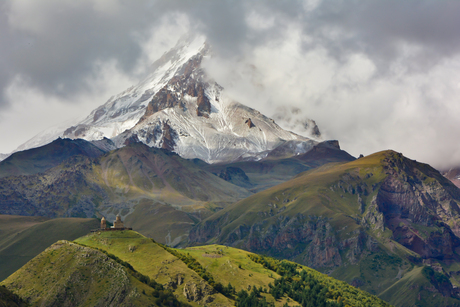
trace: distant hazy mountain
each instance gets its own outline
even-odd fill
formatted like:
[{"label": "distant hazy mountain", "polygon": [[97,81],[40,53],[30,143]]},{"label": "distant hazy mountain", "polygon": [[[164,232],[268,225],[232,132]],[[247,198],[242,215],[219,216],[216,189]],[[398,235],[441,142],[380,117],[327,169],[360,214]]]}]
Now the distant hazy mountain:
[{"label": "distant hazy mountain", "polygon": [[319,130],[314,122],[306,118],[291,120],[286,112],[280,120],[290,123],[293,127],[304,126],[299,130],[307,136],[302,136],[282,129],[274,121],[255,110],[240,104],[232,99],[218,83],[208,77],[202,67],[202,61],[211,56],[211,48],[202,36],[186,36],[181,39],[173,49],[166,53],[152,65],[150,74],[142,81],[108,100],[105,104],[97,108],[85,119],[79,123],[66,129],[51,129],[38,135],[18,148],[22,150],[46,144],[58,137],[81,138],[90,141],[100,140],[105,137],[113,140],[118,149],[133,141],[140,141],[150,146],[174,151],[184,158],[198,158],[209,163],[228,162],[239,160],[257,160],[263,158],[272,150],[288,142],[295,143],[290,156],[308,151],[320,136]]}]

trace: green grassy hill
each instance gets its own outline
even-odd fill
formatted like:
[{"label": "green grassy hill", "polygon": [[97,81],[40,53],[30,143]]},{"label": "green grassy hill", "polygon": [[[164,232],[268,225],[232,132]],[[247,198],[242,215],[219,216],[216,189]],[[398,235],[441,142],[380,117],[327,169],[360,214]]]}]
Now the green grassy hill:
[{"label": "green grassy hill", "polygon": [[66,241],[59,241],[33,259],[2,283],[26,301],[32,306],[154,306],[154,297],[145,293],[154,291],[151,287],[142,283],[130,273],[128,269],[102,252]]},{"label": "green grassy hill", "polygon": [[156,306],[160,295],[178,298],[176,305],[211,306],[292,306],[389,306],[387,303],[365,292],[306,267],[287,261],[281,261],[225,246],[214,245],[195,247],[184,249],[174,249],[158,244],[134,231],[107,231],[87,235],[78,239],[74,243],[61,240],[47,249],[1,283],[33,306],[105,306]]},{"label": "green grassy hill", "polygon": [[[191,243],[219,243],[298,262],[312,267],[377,295],[381,295],[398,306],[413,305],[430,306],[447,304],[460,305],[453,285],[458,285],[457,277],[460,272],[458,265],[460,258],[456,251],[460,246],[459,234],[460,210],[460,191],[456,187],[430,166],[412,161],[395,152],[385,151],[347,163],[331,163],[306,172],[289,181],[253,195],[227,207],[203,221],[190,232]],[[450,281],[444,284],[417,273],[425,265],[431,266]],[[391,296],[398,287],[415,295]],[[417,276],[418,283],[409,283],[410,276]],[[420,299],[426,295],[431,295],[430,303]]]},{"label": "green grassy hill", "polygon": [[27,217],[0,215],[0,280],[4,279],[17,270],[56,241],[65,239],[68,240],[73,240],[87,233],[91,230],[99,227],[99,221],[95,219],[69,218],[61,218],[49,220],[42,217]]}]

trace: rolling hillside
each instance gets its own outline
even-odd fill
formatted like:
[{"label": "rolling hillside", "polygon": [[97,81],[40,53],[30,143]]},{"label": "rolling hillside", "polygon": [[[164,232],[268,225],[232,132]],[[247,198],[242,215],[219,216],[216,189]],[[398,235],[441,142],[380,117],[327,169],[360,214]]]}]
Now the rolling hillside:
[{"label": "rolling hillside", "polygon": [[[332,163],[303,173],[291,180],[256,194],[225,208],[198,224],[190,233],[190,241],[197,243],[219,243],[298,262],[312,267],[387,299],[398,306],[418,304],[429,306],[436,304],[457,306],[460,302],[454,286],[459,284],[457,277],[459,256],[456,251],[460,244],[458,237],[460,191],[449,181],[430,166],[410,160],[395,152],[385,151],[347,163]],[[441,282],[431,275],[421,273],[424,265],[432,268],[441,275],[436,275]],[[410,291],[411,295],[400,296],[396,301],[395,291]],[[432,296],[429,304],[420,298]]]},{"label": "rolling hillside", "polygon": [[54,304],[78,306],[138,306],[159,305],[159,298],[177,298],[175,305],[239,306],[329,306],[390,306],[374,296],[308,268],[291,262],[272,259],[229,247],[216,245],[203,246],[186,249],[173,249],[157,243],[133,231],[111,231],[94,233],[80,238],[74,242],[60,241],[51,246],[1,283],[33,306],[50,306]]}]

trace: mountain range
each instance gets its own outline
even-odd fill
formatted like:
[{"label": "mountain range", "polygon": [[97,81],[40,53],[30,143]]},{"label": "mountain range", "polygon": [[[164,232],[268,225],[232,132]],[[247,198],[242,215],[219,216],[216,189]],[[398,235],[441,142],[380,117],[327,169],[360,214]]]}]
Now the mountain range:
[{"label": "mountain range", "polygon": [[[407,158],[403,154],[388,150],[357,159],[341,149],[337,140],[323,140],[317,124],[292,108],[279,109],[273,119],[232,99],[222,86],[208,76],[203,65],[214,53],[204,37],[188,35],[150,67],[150,72],[144,80],[108,100],[75,125],[45,131],[24,144],[0,163],[0,261],[0,277],[6,287],[3,295],[17,304],[87,306],[183,305],[294,306],[323,301],[327,306],[386,306],[382,299],[396,306],[460,306],[460,189],[449,180],[459,176],[455,170],[442,174],[430,166]],[[118,215],[136,231],[86,233],[97,228],[102,217],[112,221]],[[274,120],[296,132],[284,130]]]}]

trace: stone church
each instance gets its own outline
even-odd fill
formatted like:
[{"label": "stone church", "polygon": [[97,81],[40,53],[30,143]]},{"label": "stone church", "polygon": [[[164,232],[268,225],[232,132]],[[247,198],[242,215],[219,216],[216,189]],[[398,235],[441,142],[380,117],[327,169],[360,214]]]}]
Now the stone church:
[{"label": "stone church", "polygon": [[107,226],[107,222],[104,216],[101,220],[101,225],[100,230],[132,230],[132,228],[130,228],[124,227],[124,223],[123,223],[119,214],[116,216],[116,220],[113,223],[113,227],[112,225],[109,229]]}]

